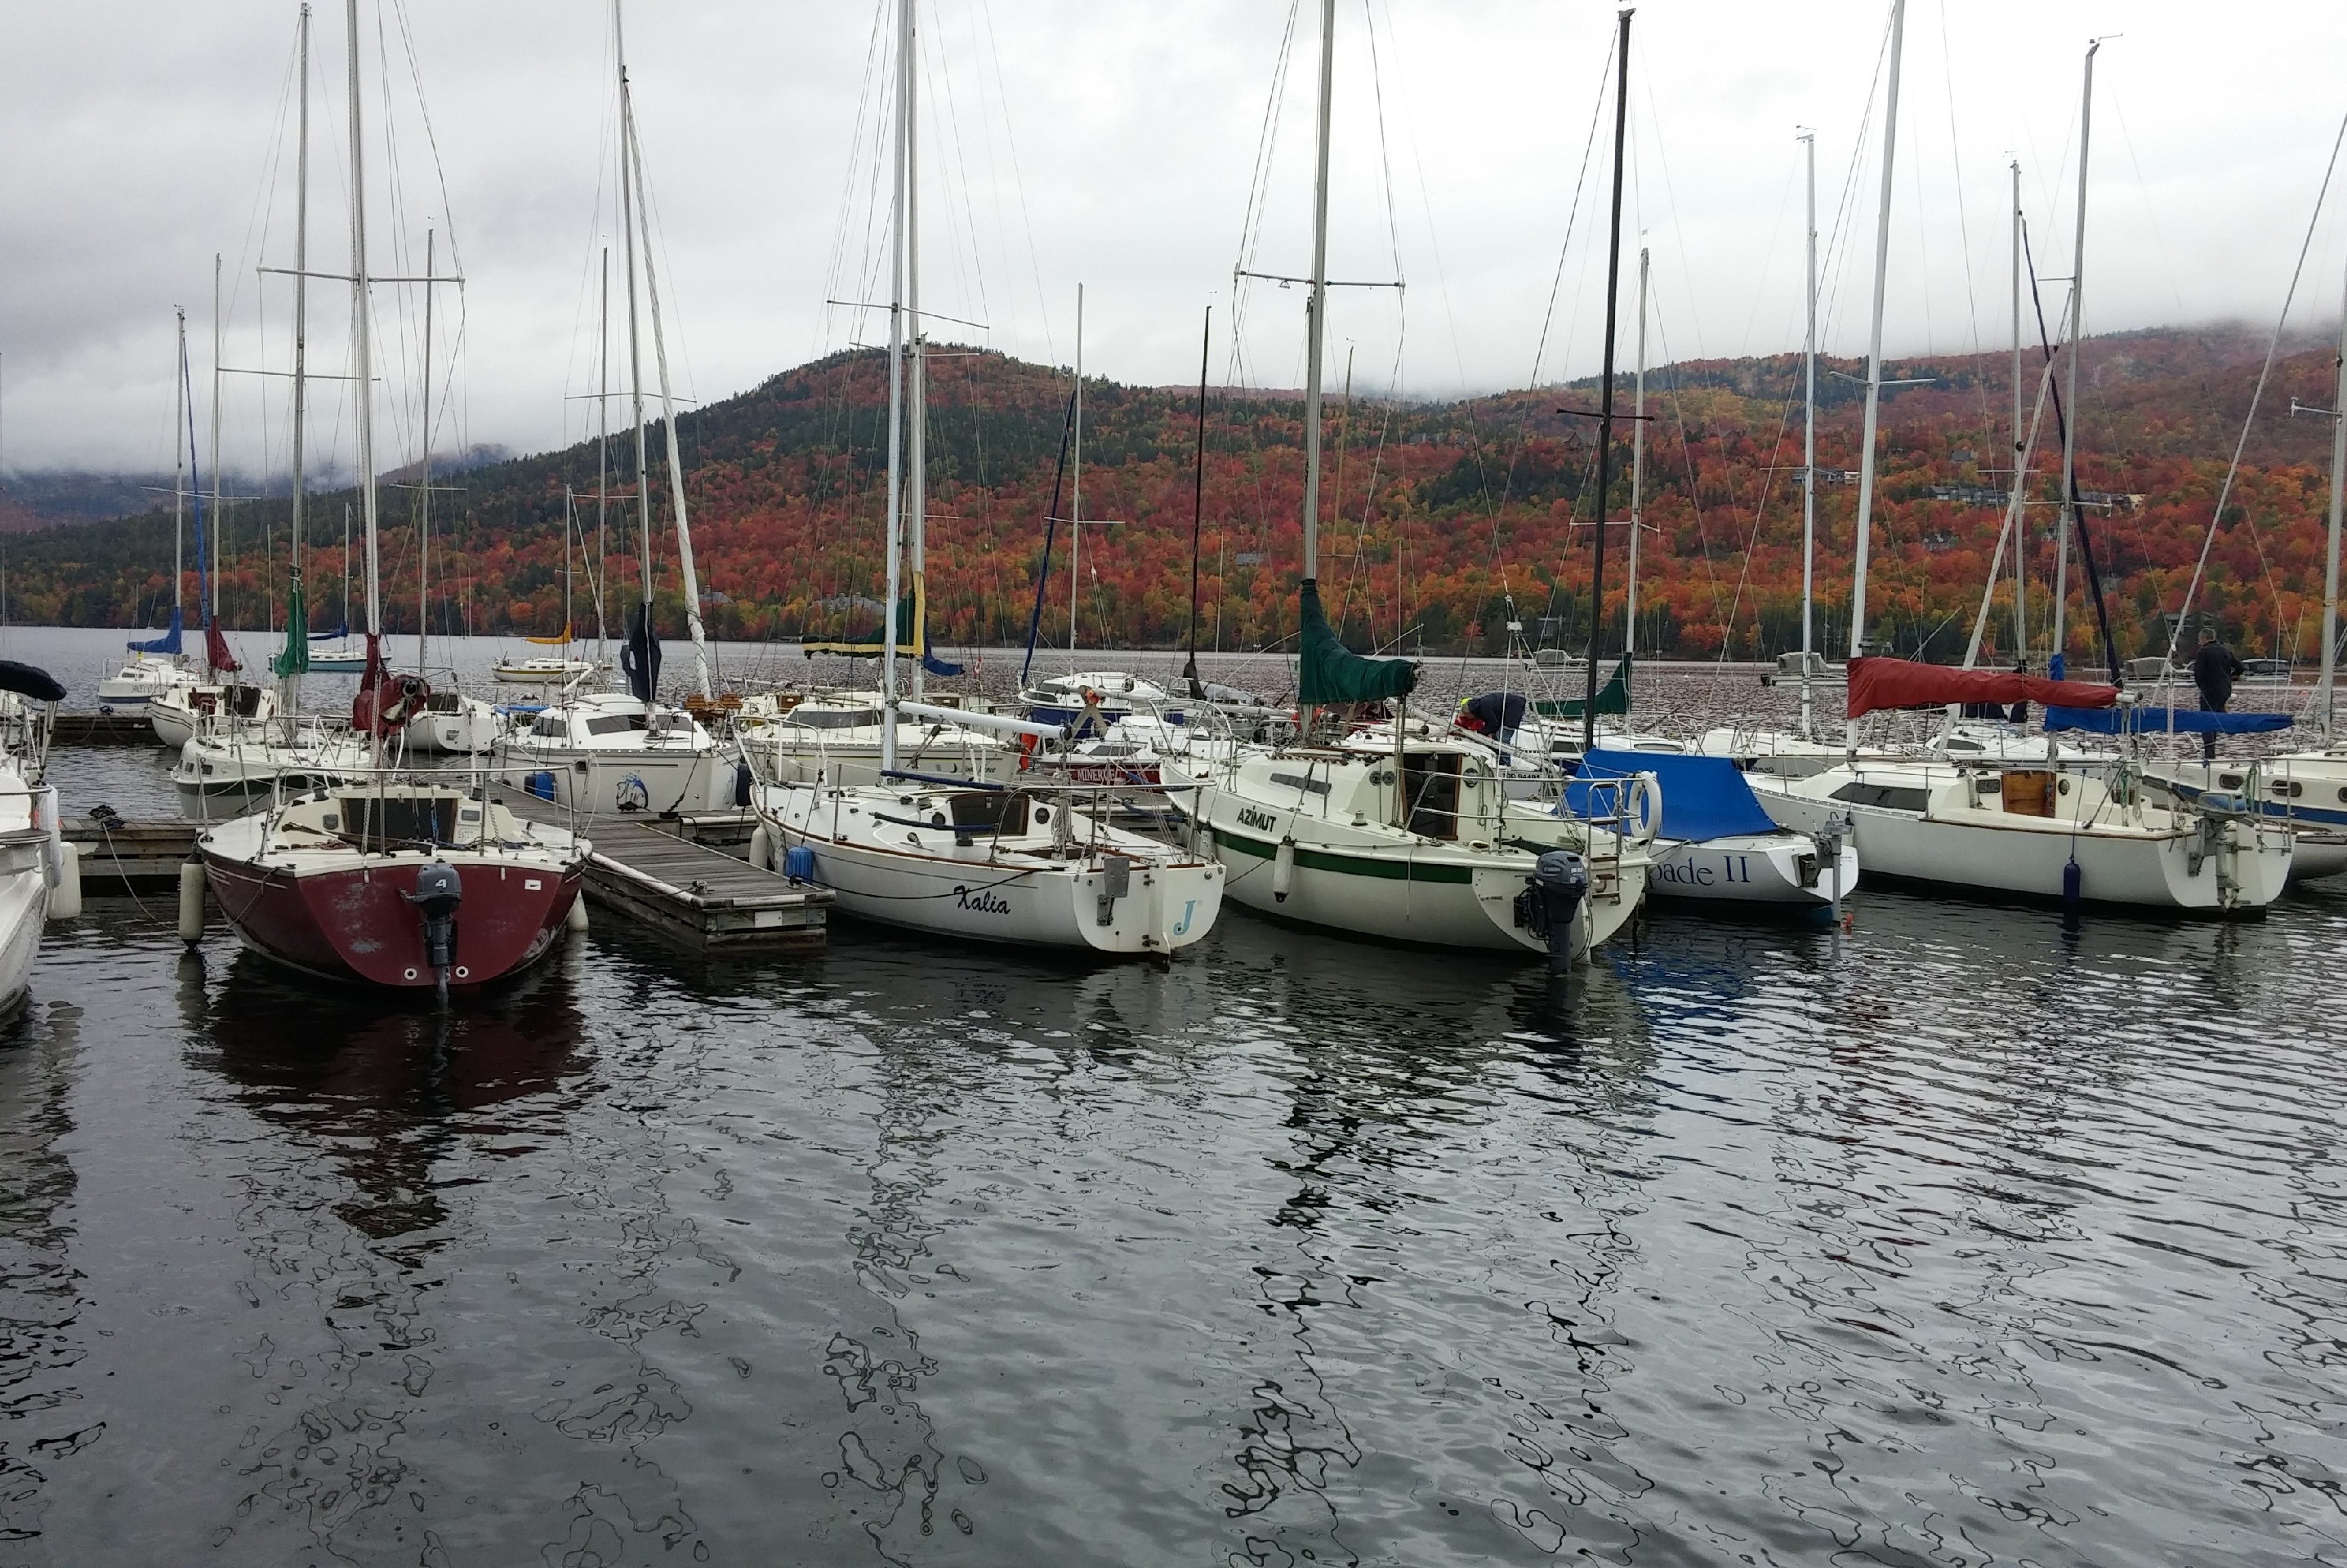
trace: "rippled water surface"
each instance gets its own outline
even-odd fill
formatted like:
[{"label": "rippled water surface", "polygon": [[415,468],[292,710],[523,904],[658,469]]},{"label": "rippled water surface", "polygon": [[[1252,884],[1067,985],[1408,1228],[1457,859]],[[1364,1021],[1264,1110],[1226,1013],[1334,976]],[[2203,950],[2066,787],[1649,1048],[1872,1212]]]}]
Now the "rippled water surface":
[{"label": "rippled water surface", "polygon": [[1850,936],[1667,921],[1570,986],[1533,966],[1348,945],[1231,912],[1205,947],[1174,968],[1069,969],[842,925],[825,956],[734,968],[696,965],[606,919],[516,989],[437,1017],[282,980],[217,933],[196,958],[128,901],[52,928],[30,1007],[0,1053],[0,1563],[2346,1563],[2347,1268],[2339,1023],[2347,897],[2292,897],[2261,925],[2163,928],[1933,903],[1868,895]]}]

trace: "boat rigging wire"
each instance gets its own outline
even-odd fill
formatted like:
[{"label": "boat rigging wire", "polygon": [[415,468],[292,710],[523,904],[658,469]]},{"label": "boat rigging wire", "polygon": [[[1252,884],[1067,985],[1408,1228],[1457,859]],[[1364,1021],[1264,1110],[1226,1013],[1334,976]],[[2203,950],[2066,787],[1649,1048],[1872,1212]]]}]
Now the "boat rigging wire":
[{"label": "boat rigging wire", "polygon": [[2271,374],[2278,350],[2338,163],[2342,144],[2347,144],[2347,117],[2343,117],[2324,172],[2281,309],[2276,319],[2258,379],[2226,476],[2219,490],[2196,564],[2170,634],[2161,683],[2163,687],[2172,681],[2176,655],[2206,569],[2214,541],[2239,474],[2257,412]]}]

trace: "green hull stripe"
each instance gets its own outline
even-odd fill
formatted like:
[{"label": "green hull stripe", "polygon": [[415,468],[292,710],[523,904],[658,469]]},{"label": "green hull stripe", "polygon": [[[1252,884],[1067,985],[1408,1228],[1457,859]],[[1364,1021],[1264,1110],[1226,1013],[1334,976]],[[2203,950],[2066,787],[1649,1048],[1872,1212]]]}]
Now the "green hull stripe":
[{"label": "green hull stripe", "polygon": [[[1471,868],[1436,864],[1401,862],[1297,848],[1295,857],[1296,864],[1306,869],[1342,874],[1436,884],[1471,884],[1474,879]],[[1271,860],[1276,852],[1274,845],[1215,829],[1215,843],[1261,860]]]}]

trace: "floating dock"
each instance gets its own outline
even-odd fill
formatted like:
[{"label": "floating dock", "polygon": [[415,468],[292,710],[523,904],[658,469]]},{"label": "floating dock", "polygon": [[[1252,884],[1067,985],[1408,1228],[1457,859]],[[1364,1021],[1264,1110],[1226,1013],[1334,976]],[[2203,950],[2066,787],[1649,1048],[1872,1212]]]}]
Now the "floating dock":
[{"label": "floating dock", "polygon": [[[580,824],[595,846],[584,876],[589,899],[704,955],[723,957],[806,951],[825,946],[832,894],[826,889],[794,883],[715,846],[746,845],[756,825],[749,812],[724,812],[664,819],[620,815],[590,817]],[[77,848],[82,888],[87,897],[170,893],[179,886],[180,866],[192,855],[200,827],[185,822],[124,822],[117,827],[84,818],[66,822],[62,836]],[[572,824],[572,814],[508,789],[497,796],[518,814],[561,827]]]},{"label": "floating dock", "polygon": [[51,742],[55,746],[149,747],[161,748],[150,718],[144,711],[104,712],[60,709],[55,716]]},{"label": "floating dock", "polygon": [[174,891],[179,885],[180,867],[191,855],[199,827],[181,821],[126,822],[111,827],[87,817],[65,821],[61,832],[66,842],[77,847],[81,884],[86,896],[102,896]]},{"label": "floating dock", "polygon": [[718,843],[746,843],[756,825],[748,812],[704,813],[668,819],[608,814],[583,818],[510,789],[498,797],[518,814],[564,827],[578,822],[595,846],[585,877],[591,901],[610,908],[683,945],[713,958],[816,949],[825,945],[832,893],[826,889],[794,882],[712,846]]}]

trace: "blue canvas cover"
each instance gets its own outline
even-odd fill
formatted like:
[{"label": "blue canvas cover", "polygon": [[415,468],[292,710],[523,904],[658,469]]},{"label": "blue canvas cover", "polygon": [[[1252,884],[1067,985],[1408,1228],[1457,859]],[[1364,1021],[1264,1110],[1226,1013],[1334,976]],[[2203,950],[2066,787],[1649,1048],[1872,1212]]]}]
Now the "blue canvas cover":
[{"label": "blue canvas cover", "polygon": [[127,644],[128,651],[177,656],[183,652],[183,613],[175,606],[171,613],[169,629],[163,636],[149,641],[132,640]]},{"label": "blue canvas cover", "polygon": [[1759,804],[1741,772],[1725,757],[1638,751],[1600,746],[1587,756],[1567,790],[1558,814],[1577,817],[1589,815],[1590,780],[1617,779],[1642,772],[1655,774],[1660,791],[1663,815],[1658,833],[1664,839],[1696,842],[1728,836],[1775,832],[1777,827]]},{"label": "blue canvas cover", "polygon": [[2045,710],[2045,728],[2049,731],[2070,730],[2099,734],[2241,734],[2272,732],[2292,726],[2290,715],[2274,713],[2226,713],[2196,708],[2144,708],[2088,709],[2052,707]]}]

